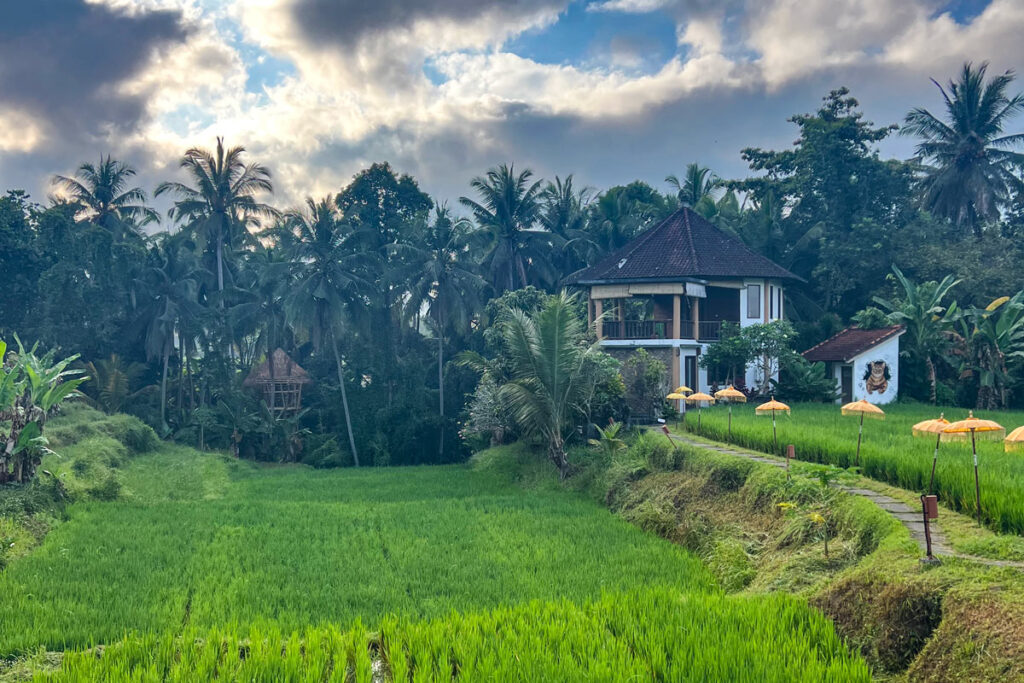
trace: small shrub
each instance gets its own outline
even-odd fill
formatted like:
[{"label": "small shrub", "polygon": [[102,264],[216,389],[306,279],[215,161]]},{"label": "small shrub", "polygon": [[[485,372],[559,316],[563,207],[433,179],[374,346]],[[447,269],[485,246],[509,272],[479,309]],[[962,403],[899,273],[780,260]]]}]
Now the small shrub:
[{"label": "small shrub", "polygon": [[91,498],[102,501],[112,501],[117,499],[120,495],[122,486],[120,482],[113,474],[109,474],[103,480],[91,486],[86,489],[86,494]]},{"label": "small shrub", "polygon": [[133,454],[147,453],[157,448],[160,441],[154,430],[137,418],[129,415],[118,414],[107,417],[100,425],[102,431],[121,443]]}]

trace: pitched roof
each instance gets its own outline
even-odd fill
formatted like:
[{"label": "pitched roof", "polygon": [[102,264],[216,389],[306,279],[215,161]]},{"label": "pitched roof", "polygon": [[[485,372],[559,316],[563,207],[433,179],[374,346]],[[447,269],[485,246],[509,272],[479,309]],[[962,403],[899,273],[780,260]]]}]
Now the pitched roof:
[{"label": "pitched roof", "polygon": [[[273,377],[275,381],[291,381],[305,384],[311,382],[311,378],[305,370],[291,359],[282,349],[277,348],[271,356],[273,363]],[[253,369],[243,383],[246,387],[271,380],[269,359]]]},{"label": "pitched roof", "polygon": [[847,328],[830,338],[809,349],[802,354],[808,361],[815,362],[821,361],[828,362],[848,362],[868,350],[904,332],[904,327],[900,325],[875,329],[863,329],[856,327]]},{"label": "pitched roof", "polygon": [[758,277],[786,279],[800,279],[787,270],[751,250],[739,239],[722,231],[688,207],[683,207],[655,226],[647,230],[594,265],[571,275],[568,284],[597,284],[623,282],[664,281],[706,278]]}]

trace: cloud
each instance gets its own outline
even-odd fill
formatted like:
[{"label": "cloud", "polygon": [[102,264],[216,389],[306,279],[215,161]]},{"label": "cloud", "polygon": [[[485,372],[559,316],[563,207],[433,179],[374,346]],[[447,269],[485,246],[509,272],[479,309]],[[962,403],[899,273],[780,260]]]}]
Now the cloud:
[{"label": "cloud", "polygon": [[605,0],[587,5],[587,12],[611,12],[634,13],[647,13],[662,9],[672,5],[675,0]]},{"label": "cloud", "polygon": [[[140,72],[156,52],[187,39],[189,32],[178,11],[127,12],[79,0],[50,0],[46,2],[16,2],[5,5],[0,33],[0,107],[32,119],[35,145],[63,137],[96,137],[134,128],[143,116],[146,104],[143,98],[118,91],[117,86]],[[5,118],[9,120],[15,115],[8,112]]]}]

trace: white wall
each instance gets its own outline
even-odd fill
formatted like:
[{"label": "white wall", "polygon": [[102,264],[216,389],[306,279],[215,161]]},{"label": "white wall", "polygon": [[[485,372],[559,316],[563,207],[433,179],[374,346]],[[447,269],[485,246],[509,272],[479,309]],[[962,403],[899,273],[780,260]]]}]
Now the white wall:
[{"label": "white wall", "polygon": [[[898,393],[899,367],[899,335],[876,346],[853,359],[853,395],[854,401],[864,399],[875,404],[885,404],[895,400]],[[884,392],[874,391],[869,392],[865,375],[869,370],[871,363],[877,361],[881,361],[888,364],[891,377],[887,384]]]}]

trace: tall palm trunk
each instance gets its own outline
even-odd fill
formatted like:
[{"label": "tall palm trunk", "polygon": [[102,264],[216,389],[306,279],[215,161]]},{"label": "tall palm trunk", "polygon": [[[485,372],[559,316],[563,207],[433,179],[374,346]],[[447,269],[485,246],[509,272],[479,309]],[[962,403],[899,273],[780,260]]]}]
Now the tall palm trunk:
[{"label": "tall palm trunk", "polygon": [[345,386],[342,361],[337,339],[332,331],[332,342],[333,350],[336,362],[345,419],[350,448],[353,456],[354,463],[357,468],[360,465],[352,428],[349,406],[347,399],[347,392]]},{"label": "tall palm trunk", "polygon": [[167,426],[166,417],[167,387],[167,381],[170,350],[170,345],[165,343],[163,358],[163,363],[161,385],[161,427]]},{"label": "tall palm trunk", "polygon": [[438,375],[439,397],[440,436],[439,437],[439,459],[443,461],[444,447],[445,417],[444,385],[443,370],[443,335],[440,331],[440,325],[439,323],[438,336]]}]

